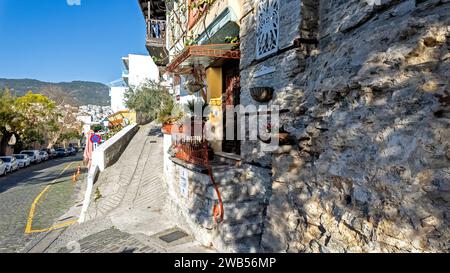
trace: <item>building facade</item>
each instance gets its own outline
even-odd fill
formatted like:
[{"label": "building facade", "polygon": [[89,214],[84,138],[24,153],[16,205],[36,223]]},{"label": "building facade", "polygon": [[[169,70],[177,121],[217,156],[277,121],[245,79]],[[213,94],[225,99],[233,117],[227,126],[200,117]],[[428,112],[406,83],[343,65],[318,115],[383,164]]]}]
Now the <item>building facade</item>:
[{"label": "building facade", "polygon": [[[165,5],[158,1],[140,1],[148,23],[152,21],[151,14],[159,14],[158,20],[165,20],[164,48],[167,60],[165,70],[174,77],[182,75],[203,87],[200,94],[212,107],[208,123],[214,128],[219,140],[208,141],[215,155],[206,168],[170,151],[174,145],[173,136],[165,134],[165,174],[173,210],[200,241],[224,251],[314,252],[445,252],[449,250],[450,160],[450,99],[448,76],[450,72],[450,3],[446,1],[359,1],[269,0],[209,1],[204,5],[192,5],[192,1],[178,1]],[[277,123],[255,125],[258,132],[276,128],[277,149],[268,149],[265,139],[224,140],[224,106],[228,105],[256,106],[256,113],[245,113],[245,123],[251,123],[249,116],[271,116],[270,109],[278,109]]]},{"label": "building facade", "polygon": [[158,67],[150,56],[131,54],[127,56],[122,58],[125,68],[122,74],[122,78],[123,80],[129,88],[134,89],[138,88],[141,85],[148,81],[160,82],[160,75]]},{"label": "building facade", "polygon": [[122,79],[117,81],[113,82],[110,85],[111,108],[114,114],[115,113],[121,111],[128,110],[128,109],[125,104],[125,94],[129,89],[129,88]]}]

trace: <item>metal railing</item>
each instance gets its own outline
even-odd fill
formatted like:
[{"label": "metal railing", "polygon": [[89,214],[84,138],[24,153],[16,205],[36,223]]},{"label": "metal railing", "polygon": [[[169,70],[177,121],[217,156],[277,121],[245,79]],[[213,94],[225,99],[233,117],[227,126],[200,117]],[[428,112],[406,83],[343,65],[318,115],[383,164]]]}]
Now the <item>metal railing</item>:
[{"label": "metal railing", "polygon": [[166,22],[165,20],[158,20],[150,19],[152,20],[147,20],[147,40],[160,43],[164,43],[166,36],[167,27]]},{"label": "metal railing", "polygon": [[204,167],[208,166],[208,142],[202,137],[195,137],[185,136],[180,138],[175,141],[174,145],[176,152],[175,157],[189,163],[200,166]]}]

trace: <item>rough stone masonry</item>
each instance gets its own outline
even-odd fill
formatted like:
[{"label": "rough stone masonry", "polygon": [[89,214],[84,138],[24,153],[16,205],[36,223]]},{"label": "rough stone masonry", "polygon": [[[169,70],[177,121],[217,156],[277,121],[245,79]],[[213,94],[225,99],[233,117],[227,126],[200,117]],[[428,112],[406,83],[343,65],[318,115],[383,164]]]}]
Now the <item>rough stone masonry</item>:
[{"label": "rough stone masonry", "polygon": [[[450,252],[449,206],[450,193],[450,0],[383,0],[379,1],[359,0],[279,0],[279,30],[278,51],[264,58],[257,59],[254,54],[257,35],[257,10],[260,1],[249,0],[245,2],[243,14],[247,14],[241,21],[241,66],[242,88],[241,103],[246,104],[257,104],[250,95],[250,88],[268,86],[275,89],[274,99],[268,104],[276,104],[289,111],[281,116],[283,130],[289,133],[292,141],[272,154],[262,153],[258,142],[243,142],[242,151],[245,161],[264,170],[271,169],[273,176],[265,181],[270,187],[260,247],[266,252]],[[274,68],[272,73],[254,75],[265,68]]]}]

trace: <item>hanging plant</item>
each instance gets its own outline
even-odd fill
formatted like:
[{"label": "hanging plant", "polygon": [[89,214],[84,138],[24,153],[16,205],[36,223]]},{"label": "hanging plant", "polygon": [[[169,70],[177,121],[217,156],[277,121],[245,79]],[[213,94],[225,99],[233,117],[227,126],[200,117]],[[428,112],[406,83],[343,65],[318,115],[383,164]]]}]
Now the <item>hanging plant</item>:
[{"label": "hanging plant", "polygon": [[189,6],[190,10],[200,10],[202,13],[206,7],[212,4],[215,0],[199,0],[195,1],[196,0],[192,1],[190,5]]},{"label": "hanging plant", "polygon": [[228,43],[233,43],[231,44],[239,43],[240,41],[240,37],[238,36],[228,36],[225,38],[225,42]]},{"label": "hanging plant", "polygon": [[197,23],[201,16],[206,12],[208,8],[215,0],[191,0],[189,6],[189,19],[188,26],[190,30]]}]

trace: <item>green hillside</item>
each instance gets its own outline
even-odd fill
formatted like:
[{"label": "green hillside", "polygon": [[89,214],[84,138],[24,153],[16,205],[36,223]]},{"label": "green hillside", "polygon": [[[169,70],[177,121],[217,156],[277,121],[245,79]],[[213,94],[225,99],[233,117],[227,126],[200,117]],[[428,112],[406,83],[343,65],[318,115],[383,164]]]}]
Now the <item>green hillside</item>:
[{"label": "green hillside", "polygon": [[6,79],[0,78],[0,89],[7,88],[11,89],[11,93],[17,96],[21,96],[30,91],[37,93],[43,94],[54,100],[59,104],[84,105],[90,104],[106,106],[110,105],[109,88],[107,85],[95,82],[79,81],[55,83],[44,82],[32,79]]}]

